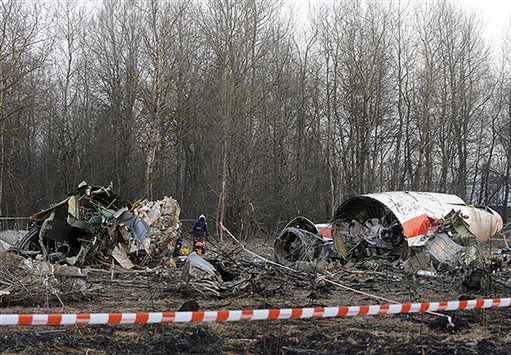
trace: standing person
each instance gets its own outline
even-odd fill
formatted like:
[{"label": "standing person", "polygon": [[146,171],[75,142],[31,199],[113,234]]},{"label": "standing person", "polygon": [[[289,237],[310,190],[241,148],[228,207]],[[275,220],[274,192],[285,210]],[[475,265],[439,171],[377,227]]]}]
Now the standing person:
[{"label": "standing person", "polygon": [[205,238],[209,237],[209,232],[208,227],[205,216],[202,213],[194,224],[192,232],[193,238],[193,250],[198,254],[204,255],[206,250]]}]

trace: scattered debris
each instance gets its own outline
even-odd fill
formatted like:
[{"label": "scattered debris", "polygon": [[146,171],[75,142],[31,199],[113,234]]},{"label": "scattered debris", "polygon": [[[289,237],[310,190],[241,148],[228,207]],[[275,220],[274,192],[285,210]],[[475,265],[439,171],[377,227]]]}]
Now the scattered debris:
[{"label": "scattered debris", "polygon": [[113,259],[126,270],[144,266],[153,259],[158,264],[163,256],[170,255],[171,247],[177,235],[180,208],[176,200],[166,197],[160,201],[143,201],[135,206],[121,196],[112,191],[111,187],[96,187],[83,182],[76,191],[54,206],[32,216],[32,227],[28,233],[16,243],[12,250],[22,255],[49,261],[55,263],[79,266],[98,264],[110,265]]},{"label": "scattered debris", "polygon": [[[375,297],[383,302],[390,297],[408,302],[424,299],[440,299],[436,295],[449,295],[442,299],[457,299],[462,283],[470,290],[479,290],[490,272],[495,286],[507,291],[511,282],[507,249],[484,251],[496,259],[489,268],[483,255],[481,242],[489,232],[475,226],[476,219],[467,218],[466,210],[474,207],[453,204],[454,197],[441,212],[422,206],[419,210],[409,209],[409,215],[418,215],[417,224],[412,228],[407,219],[400,219],[394,205],[363,198],[338,210],[331,224],[315,224],[303,217],[298,217],[286,225],[272,246],[255,238],[247,244],[236,240],[236,245],[212,240],[212,249],[204,256],[189,252],[186,240],[180,239],[179,204],[168,196],[158,201],[139,201],[132,205],[106,187],[83,186],[55,206],[35,215],[33,228],[13,247],[18,254],[0,252],[0,304],[11,306],[75,306],[72,302],[86,299],[88,308],[101,312],[118,309],[178,309],[184,311],[196,311],[200,309],[221,309],[227,306],[239,309],[326,306],[338,303],[348,304],[353,297],[360,305]],[[481,208],[481,212],[471,214],[491,229],[499,230],[499,215]],[[402,216],[406,207],[402,200],[387,197],[388,201],[400,201]],[[277,261],[280,266],[271,258],[272,252]],[[449,314],[436,314],[448,318]]]},{"label": "scattered debris", "polygon": [[80,298],[86,287],[87,270],[83,270],[72,266],[53,264],[46,261],[34,260],[11,253],[0,253],[0,305],[47,305],[51,302],[63,305],[66,300]]}]

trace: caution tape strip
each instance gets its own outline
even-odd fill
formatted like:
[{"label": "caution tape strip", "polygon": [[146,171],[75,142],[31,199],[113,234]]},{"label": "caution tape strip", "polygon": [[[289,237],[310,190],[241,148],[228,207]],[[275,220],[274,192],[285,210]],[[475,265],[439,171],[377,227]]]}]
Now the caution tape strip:
[{"label": "caution tape strip", "polygon": [[207,322],[241,321],[272,320],[344,317],[370,315],[382,315],[410,313],[419,313],[431,311],[447,311],[507,307],[511,306],[511,298],[496,298],[494,299],[464,300],[460,301],[416,303],[377,305],[332,307],[297,308],[287,309],[231,310],[187,312],[161,312],[139,313],[101,313],[79,314],[0,314],[0,325],[68,325],[81,324],[85,325],[94,324],[121,324],[176,323]]}]

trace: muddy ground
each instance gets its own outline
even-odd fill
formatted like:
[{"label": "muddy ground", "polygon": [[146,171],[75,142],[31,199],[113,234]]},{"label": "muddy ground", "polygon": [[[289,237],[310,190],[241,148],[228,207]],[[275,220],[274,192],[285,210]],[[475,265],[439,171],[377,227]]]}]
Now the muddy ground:
[{"label": "muddy ground", "polygon": [[[327,319],[222,323],[100,326],[14,327],[0,327],[0,353],[11,353],[197,353],[326,354],[371,352],[428,353],[505,353],[511,344],[511,325],[509,308],[451,312],[456,328],[447,328],[445,318],[424,314]],[[180,269],[169,268],[162,272],[115,273],[113,280],[110,273],[97,271],[89,275],[87,291],[62,295],[61,302],[53,297],[1,304],[0,313],[61,313],[177,311],[186,300],[195,299],[201,310],[240,309],[376,304],[383,303],[320,282],[314,275],[300,277],[259,263],[254,263],[248,272],[255,274],[251,286],[232,295],[215,298],[190,296],[179,289]],[[469,293],[461,284],[461,275],[445,274],[433,279],[404,274],[397,266],[383,261],[373,261],[348,268],[332,263],[324,271],[332,278],[348,286],[404,302],[456,300],[462,298],[489,298],[510,296],[509,287],[504,284],[511,278],[511,267],[504,256],[497,260],[501,265],[490,278],[485,291]],[[254,258],[231,245],[224,245],[220,250],[236,259],[250,262]],[[271,256],[271,241],[249,245],[250,248],[266,256]],[[491,257],[496,250],[503,247],[503,243],[494,242],[486,247],[486,255]],[[226,258],[212,248],[206,257],[213,261]],[[238,276],[245,271],[238,270]]]}]

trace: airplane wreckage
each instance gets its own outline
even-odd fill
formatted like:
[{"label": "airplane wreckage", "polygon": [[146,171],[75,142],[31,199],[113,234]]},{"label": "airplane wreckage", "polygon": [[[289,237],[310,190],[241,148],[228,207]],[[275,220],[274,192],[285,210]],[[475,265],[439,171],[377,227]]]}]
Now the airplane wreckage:
[{"label": "airplane wreckage", "polygon": [[[480,246],[503,228],[503,223],[499,214],[488,207],[478,207],[470,206],[457,196],[444,194],[421,192],[385,192],[354,197],[347,200],[338,207],[329,224],[315,224],[306,218],[298,217],[288,223],[275,240],[274,247],[275,259],[283,265],[298,262],[313,262],[329,259],[337,259],[344,263],[354,263],[370,259],[384,259],[396,263],[407,272],[428,276],[449,270],[461,271],[464,276],[464,283],[471,289],[480,289],[485,275],[485,260]],[[134,205],[108,187],[90,185],[84,182],[63,200],[49,208],[33,215],[31,229],[9,250],[27,258],[51,263],[82,267],[101,264],[112,268],[116,262],[123,270],[155,266],[173,257],[175,241],[180,239],[179,206],[176,200],[166,197],[160,201],[142,201]],[[211,273],[211,267],[203,267],[208,263],[192,253],[191,258],[184,254],[189,270],[184,272],[186,278],[197,273],[195,269]],[[218,272],[213,275],[218,285]]]},{"label": "airplane wreckage", "polygon": [[178,235],[179,206],[176,200],[166,197],[162,200],[153,202],[145,201],[134,206],[127,200],[113,191],[110,187],[92,186],[84,182],[79,185],[77,190],[69,194],[65,199],[51,207],[31,216],[31,228],[10,250],[21,255],[58,264],[66,264],[79,267],[97,263],[112,265],[114,260],[125,269],[147,265],[155,255],[170,254],[169,246]]},{"label": "airplane wreckage", "polygon": [[358,261],[371,258],[394,261],[401,260],[405,271],[430,276],[446,270],[461,270],[465,275],[465,284],[472,289],[479,289],[484,275],[484,260],[480,244],[485,242],[503,228],[502,216],[488,207],[470,206],[457,196],[445,194],[424,192],[402,192],[387,192],[358,196],[348,199],[339,206],[329,224],[316,225],[304,217],[297,217],[287,225],[276,238],[274,246],[275,258],[280,262],[289,264],[298,261],[310,261],[329,257],[349,261]]}]

